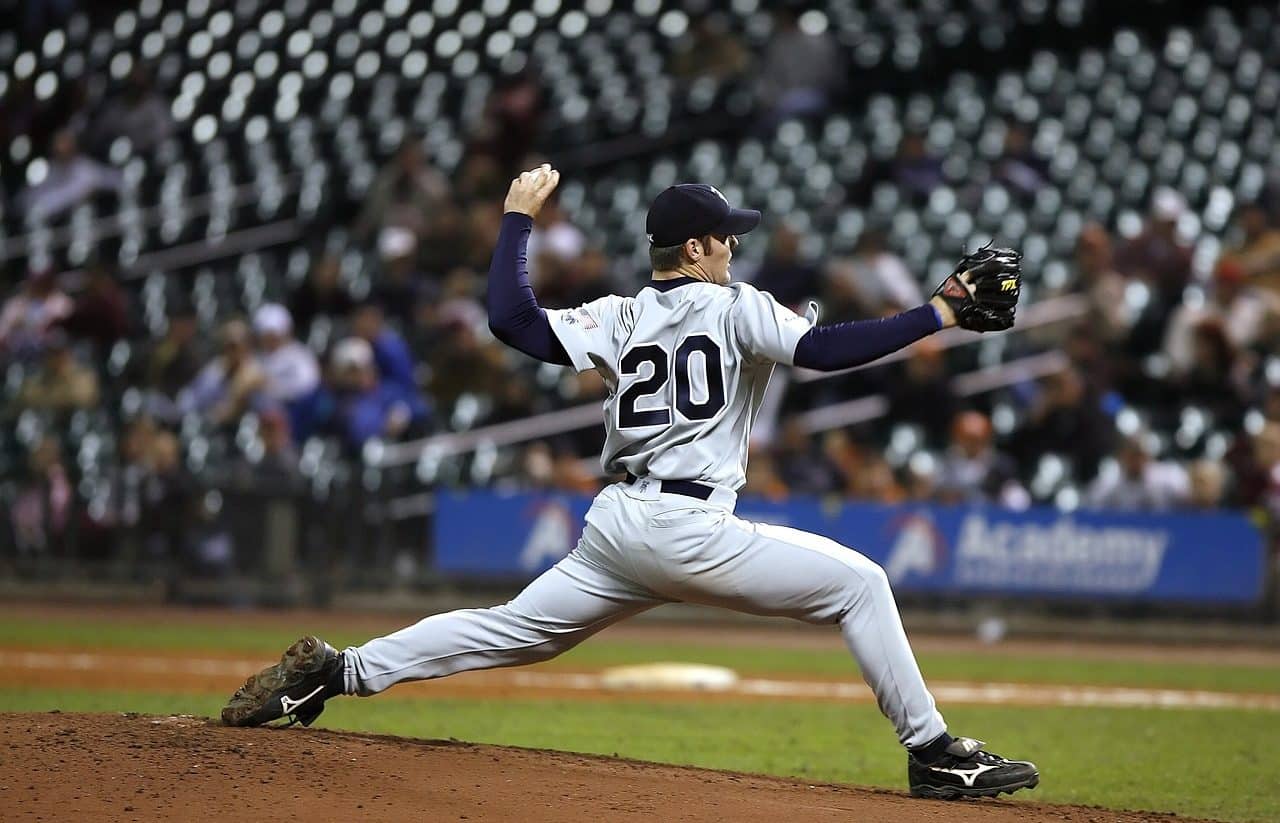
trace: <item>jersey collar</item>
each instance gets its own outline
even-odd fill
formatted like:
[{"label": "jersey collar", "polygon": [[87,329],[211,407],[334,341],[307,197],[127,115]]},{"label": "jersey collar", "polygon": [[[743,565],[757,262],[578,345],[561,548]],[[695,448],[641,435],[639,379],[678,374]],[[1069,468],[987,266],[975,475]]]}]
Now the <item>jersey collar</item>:
[{"label": "jersey collar", "polygon": [[664,292],[672,290],[681,286],[692,284],[707,283],[707,281],[700,280],[696,278],[685,276],[666,280],[651,280],[645,284],[644,288],[653,288],[659,291]]}]

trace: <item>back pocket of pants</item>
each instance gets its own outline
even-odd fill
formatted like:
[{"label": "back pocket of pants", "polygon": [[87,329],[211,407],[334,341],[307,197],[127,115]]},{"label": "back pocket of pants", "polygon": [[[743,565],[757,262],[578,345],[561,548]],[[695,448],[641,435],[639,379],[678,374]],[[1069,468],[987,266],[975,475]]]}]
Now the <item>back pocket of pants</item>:
[{"label": "back pocket of pants", "polygon": [[701,522],[709,522],[711,512],[704,508],[682,508],[663,511],[653,516],[651,520],[650,525],[656,528],[677,528]]}]

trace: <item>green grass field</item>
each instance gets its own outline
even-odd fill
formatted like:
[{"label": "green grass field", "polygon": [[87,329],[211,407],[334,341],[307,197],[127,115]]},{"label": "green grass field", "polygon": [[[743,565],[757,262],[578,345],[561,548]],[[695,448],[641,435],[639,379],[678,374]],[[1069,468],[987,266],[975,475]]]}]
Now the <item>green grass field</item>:
[{"label": "green grass field", "polygon": [[[569,702],[547,699],[488,701],[404,699],[392,692],[368,700],[334,700],[318,725],[333,728],[585,752],[854,784],[904,788],[905,762],[888,724],[872,706],[814,702],[740,703]],[[1028,799],[1161,811],[1232,821],[1280,821],[1280,713],[1264,711],[943,706],[953,730],[986,739],[997,752],[1037,760],[1044,780]],[[1084,657],[1069,659],[943,653],[921,656],[925,675],[934,679],[1074,684],[1099,684],[1267,692],[1280,692],[1280,667],[1127,662]],[[0,647],[224,650],[273,656],[295,633],[244,627],[193,626],[134,621],[83,622],[0,617]],[[836,651],[642,643],[600,637],[552,663],[572,668],[660,660],[685,660],[728,665],[742,672],[857,676],[851,660]],[[0,711],[127,711],[216,715],[220,696],[0,688]],[[357,642],[365,637],[338,630],[326,634],[335,643]]]}]

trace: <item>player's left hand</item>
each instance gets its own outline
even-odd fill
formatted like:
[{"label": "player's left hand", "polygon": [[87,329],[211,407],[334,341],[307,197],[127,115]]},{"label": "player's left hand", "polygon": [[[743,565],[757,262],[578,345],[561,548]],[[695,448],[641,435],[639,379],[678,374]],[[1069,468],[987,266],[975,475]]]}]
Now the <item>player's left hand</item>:
[{"label": "player's left hand", "polygon": [[1021,254],[1013,249],[992,247],[988,245],[964,257],[953,272],[936,289],[931,300],[946,320],[954,319],[954,323],[962,328],[981,332],[1006,330],[1014,325],[1015,312],[1021,289]]},{"label": "player's left hand", "polygon": [[544,163],[539,167],[522,173],[512,182],[504,203],[504,212],[516,212],[535,217],[558,184],[561,174],[548,163]]}]

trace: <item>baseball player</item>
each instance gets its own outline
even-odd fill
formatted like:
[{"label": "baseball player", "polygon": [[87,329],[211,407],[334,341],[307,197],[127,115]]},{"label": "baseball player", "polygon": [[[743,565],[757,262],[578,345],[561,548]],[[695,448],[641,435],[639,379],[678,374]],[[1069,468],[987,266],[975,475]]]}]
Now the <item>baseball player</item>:
[{"label": "baseball player", "polygon": [[505,605],[440,614],[340,653],[316,637],[303,637],[285,652],[280,662],[249,678],[221,713],[227,725],[251,726],[286,717],[310,725],[333,695],[374,695],[400,682],[437,678],[464,671],[526,664],[553,658],[607,626],[665,602],[692,602],[837,626],[906,750],[910,791],[926,797],[990,796],[1038,785],[1036,766],[986,752],[981,741],[950,736],[913,656],[885,573],[872,560],[827,538],[791,528],[748,522],[734,516],[736,490],[744,485],[750,431],[775,363],[832,371],[866,363],[951,325],[985,332],[1012,327],[1021,280],[1020,256],[1012,250],[987,248],[966,256],[925,305],[886,319],[816,326],[816,305],[800,316],[750,285],[731,282],[730,265],[739,237],[758,226],[760,212],[735,208],[710,184],[678,184],[657,195],[646,216],[653,275],[635,297],[609,296],[566,311],[541,309],[528,280],[526,246],[533,219],[557,185],[560,174],[545,164],[512,181],[488,280],[489,325],[500,340],[539,360],[600,372],[608,386],[603,467],[626,478],[605,488],[593,501],[577,548]]}]

